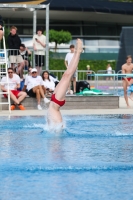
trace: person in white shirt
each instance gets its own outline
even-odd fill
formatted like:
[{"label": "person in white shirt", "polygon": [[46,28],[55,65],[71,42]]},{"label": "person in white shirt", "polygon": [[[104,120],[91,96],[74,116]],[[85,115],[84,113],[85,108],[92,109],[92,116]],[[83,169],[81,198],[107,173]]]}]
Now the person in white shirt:
[{"label": "person in white shirt", "polygon": [[49,76],[50,80],[54,82],[55,84],[55,88],[59,82],[60,81],[56,78],[58,77],[55,77],[55,75],[51,73],[49,73]]},{"label": "person in white shirt", "polygon": [[[112,68],[110,64],[110,62],[107,66],[107,70],[106,68],[107,72],[107,74],[112,74]],[[105,78],[107,79],[105,80],[112,80],[112,77],[110,76]]]},{"label": "person in white shirt", "polygon": [[[3,92],[7,92],[8,90],[8,84],[9,86],[10,97],[14,102],[15,103],[11,105],[11,110],[14,110],[17,104],[17,106],[18,106],[20,110],[25,110],[24,106],[21,103],[22,100],[27,96],[26,92],[16,90],[20,88],[20,79],[18,75],[16,73],[15,75],[12,68],[8,68],[8,80],[6,76],[2,78],[1,83],[1,89]],[[5,98],[7,98],[7,94],[3,94]],[[9,81],[9,84],[6,82]]]},{"label": "person in white shirt", "polygon": [[[67,69],[68,67],[69,66],[74,55],[75,47],[74,45],[70,45],[70,52],[66,54],[65,61],[65,65]],[[72,76],[73,88],[73,93],[76,93],[76,79],[77,73],[76,70]],[[68,92],[67,93],[69,94],[71,89],[70,86],[71,86],[71,82],[70,80],[69,89],[68,87]]]},{"label": "person in white shirt", "polygon": [[48,93],[48,94],[52,94],[55,88],[55,84],[53,80],[55,78],[51,77],[51,79],[48,71],[44,71],[42,74],[42,77],[44,86],[46,89]]},{"label": "person in white shirt", "polygon": [[37,75],[37,69],[35,68],[34,67],[31,71],[32,76],[31,74],[31,76],[27,76],[25,80],[23,91],[26,91],[27,88],[27,94],[31,97],[36,97],[38,105],[37,106],[38,110],[42,110],[42,108],[40,104],[41,96],[44,100],[45,105],[46,104],[50,102],[46,97],[45,98],[44,91],[46,89],[44,89],[42,77]]},{"label": "person in white shirt", "polygon": [[37,30],[37,34],[33,36],[33,45],[35,56],[35,63],[38,74],[39,75],[41,74],[42,70],[42,66],[44,66],[44,62],[45,56],[44,57],[45,53],[44,49],[46,46],[46,36],[42,34],[43,30],[42,32],[42,28],[38,28]]}]

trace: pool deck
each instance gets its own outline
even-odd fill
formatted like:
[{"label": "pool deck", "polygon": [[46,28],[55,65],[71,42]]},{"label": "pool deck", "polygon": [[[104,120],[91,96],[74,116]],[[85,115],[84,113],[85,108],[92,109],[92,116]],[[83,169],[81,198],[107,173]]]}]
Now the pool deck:
[{"label": "pool deck", "polygon": [[[133,114],[133,100],[132,102],[129,98],[129,103],[131,107],[132,108],[127,108],[124,98],[125,97],[120,97],[119,100],[119,108],[115,109],[82,109],[66,110],[61,110],[62,115],[92,115],[115,114]],[[8,110],[4,110],[0,111],[0,116],[42,116],[46,115],[46,111],[45,109],[41,111],[40,111],[36,109],[34,110],[23,110],[25,111],[17,110],[11,111],[11,113],[10,114]]]}]

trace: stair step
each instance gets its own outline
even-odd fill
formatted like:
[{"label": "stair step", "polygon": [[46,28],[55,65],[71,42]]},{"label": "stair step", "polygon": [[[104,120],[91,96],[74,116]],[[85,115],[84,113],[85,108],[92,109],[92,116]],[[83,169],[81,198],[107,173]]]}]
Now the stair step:
[{"label": "stair step", "polygon": [[[119,96],[76,96],[72,95],[74,96],[66,96],[66,101],[65,105],[60,108],[64,110],[67,109],[114,109],[119,108]],[[27,97],[23,100],[22,104],[25,106],[26,110],[36,109],[37,107],[37,103],[36,98]],[[4,110],[8,110],[8,104],[6,105],[1,105],[3,111]],[[7,99],[2,97],[2,102],[7,102]],[[44,102],[42,98],[41,101],[41,105],[44,106]]]}]

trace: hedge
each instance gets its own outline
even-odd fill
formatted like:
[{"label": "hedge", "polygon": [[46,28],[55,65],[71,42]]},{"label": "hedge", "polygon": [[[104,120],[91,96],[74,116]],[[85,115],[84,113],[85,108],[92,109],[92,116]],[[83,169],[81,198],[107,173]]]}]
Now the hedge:
[{"label": "hedge", "polygon": [[[97,61],[93,60],[95,61],[91,60],[93,61],[89,60],[88,61],[86,60],[80,60],[78,66],[78,70],[84,70],[88,69],[85,67],[88,65],[90,65],[90,69],[96,72],[99,70],[106,70],[107,65],[109,62],[105,60],[100,60],[102,61],[96,60]],[[64,60],[62,59],[54,59],[50,58],[49,65],[49,69],[52,70],[65,70],[66,68],[64,62]],[[111,65],[113,70],[117,69],[116,68],[116,61],[114,61],[110,62]]]}]

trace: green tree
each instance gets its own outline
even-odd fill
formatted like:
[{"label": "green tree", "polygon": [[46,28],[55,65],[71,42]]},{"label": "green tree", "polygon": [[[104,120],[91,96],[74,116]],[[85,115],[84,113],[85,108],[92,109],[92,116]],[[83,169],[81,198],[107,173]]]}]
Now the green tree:
[{"label": "green tree", "polygon": [[[50,30],[49,31],[49,41],[51,42],[55,42],[55,53],[57,49],[57,44],[66,43],[70,42],[72,39],[71,33],[70,32],[61,30],[62,31],[57,31],[52,29]],[[46,33],[45,31],[44,34]]]}]

